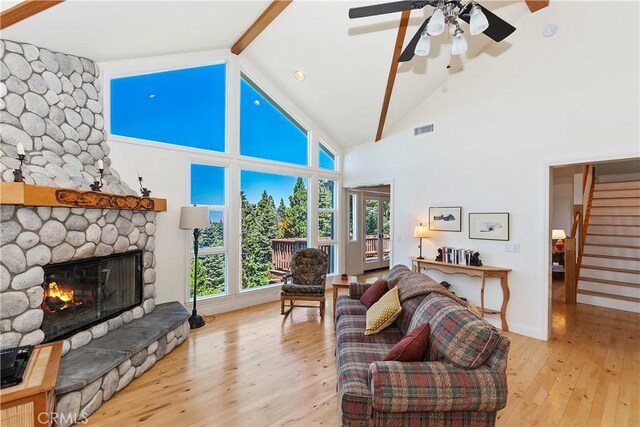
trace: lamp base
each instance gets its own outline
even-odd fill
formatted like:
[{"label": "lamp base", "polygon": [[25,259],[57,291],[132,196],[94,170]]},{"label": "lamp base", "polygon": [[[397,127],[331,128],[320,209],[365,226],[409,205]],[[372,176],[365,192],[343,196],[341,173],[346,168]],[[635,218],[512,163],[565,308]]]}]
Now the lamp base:
[{"label": "lamp base", "polygon": [[191,330],[192,329],[196,329],[204,326],[205,325],[205,321],[203,320],[202,316],[198,315],[196,311],[194,310],[188,320],[190,325]]},{"label": "lamp base", "polygon": [[417,259],[421,260],[426,259],[422,256],[420,256],[415,259]]}]

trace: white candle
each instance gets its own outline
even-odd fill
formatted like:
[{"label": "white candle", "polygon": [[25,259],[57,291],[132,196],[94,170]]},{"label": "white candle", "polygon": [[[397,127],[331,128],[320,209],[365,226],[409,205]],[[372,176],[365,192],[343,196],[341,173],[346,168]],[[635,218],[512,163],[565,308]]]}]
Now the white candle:
[{"label": "white candle", "polygon": [[104,165],[103,160],[99,159],[97,163],[98,167],[99,170],[103,170],[104,169]]},{"label": "white candle", "polygon": [[17,154],[20,155],[25,155],[25,152],[24,147],[22,143],[18,143],[17,146]]}]

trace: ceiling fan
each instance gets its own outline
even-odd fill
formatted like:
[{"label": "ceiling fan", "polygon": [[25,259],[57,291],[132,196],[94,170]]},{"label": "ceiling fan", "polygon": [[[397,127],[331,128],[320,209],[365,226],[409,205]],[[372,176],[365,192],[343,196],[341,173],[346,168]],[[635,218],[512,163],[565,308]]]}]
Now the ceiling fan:
[{"label": "ceiling fan", "polygon": [[456,55],[465,52],[468,48],[464,32],[460,27],[459,20],[466,22],[470,28],[470,34],[475,35],[483,33],[498,43],[503,40],[515,31],[514,27],[484,7],[472,0],[465,3],[458,0],[423,0],[421,1],[398,1],[374,5],[351,8],[348,15],[352,19],[424,8],[428,5],[435,8],[433,14],[425,20],[399,57],[398,62],[410,61],[415,55],[424,56],[428,55],[430,48],[430,38],[440,34],[444,31],[446,26],[451,26],[453,30],[452,37],[452,54]]}]

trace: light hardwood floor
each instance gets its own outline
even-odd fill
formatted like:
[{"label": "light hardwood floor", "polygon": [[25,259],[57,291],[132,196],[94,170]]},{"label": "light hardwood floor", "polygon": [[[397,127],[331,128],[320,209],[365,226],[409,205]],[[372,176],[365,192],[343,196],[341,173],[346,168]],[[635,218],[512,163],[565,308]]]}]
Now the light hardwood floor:
[{"label": "light hardwood floor", "polygon": [[[98,426],[142,425],[147,426],[337,426],[336,381],[331,295],[327,292],[327,310],[324,321],[319,320],[318,310],[296,308],[286,317],[280,315],[279,301],[217,316],[200,329],[192,331],[187,341],[103,405],[89,420],[89,425]],[[512,343],[508,363],[509,398],[507,407],[499,413],[498,424],[507,426],[554,425],[640,426],[640,364],[639,315],[585,305],[567,306],[561,303],[562,284],[554,284],[553,323],[553,339],[545,342],[507,332]],[[362,279],[373,282],[381,273],[373,273]]]}]

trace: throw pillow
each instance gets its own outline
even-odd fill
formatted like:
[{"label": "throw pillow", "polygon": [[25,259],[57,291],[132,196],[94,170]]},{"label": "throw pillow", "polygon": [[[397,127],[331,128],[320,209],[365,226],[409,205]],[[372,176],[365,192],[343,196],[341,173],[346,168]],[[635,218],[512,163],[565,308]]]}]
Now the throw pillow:
[{"label": "throw pillow", "polygon": [[392,361],[415,362],[424,360],[427,349],[430,328],[428,323],[424,323],[424,324],[416,328],[407,335],[400,341],[392,347],[392,348],[383,359],[383,361]]},{"label": "throw pillow", "polygon": [[399,315],[402,308],[400,304],[397,287],[389,291],[384,295],[372,306],[367,310],[366,317],[366,328],[364,334],[369,335],[375,334],[381,331],[394,322]]},{"label": "throw pillow", "polygon": [[364,292],[359,301],[368,309],[382,297],[388,290],[388,282],[384,279],[379,279],[371,286]]}]

